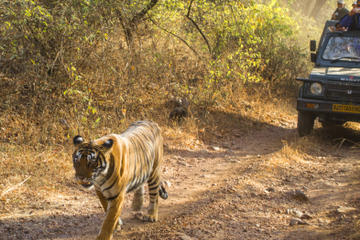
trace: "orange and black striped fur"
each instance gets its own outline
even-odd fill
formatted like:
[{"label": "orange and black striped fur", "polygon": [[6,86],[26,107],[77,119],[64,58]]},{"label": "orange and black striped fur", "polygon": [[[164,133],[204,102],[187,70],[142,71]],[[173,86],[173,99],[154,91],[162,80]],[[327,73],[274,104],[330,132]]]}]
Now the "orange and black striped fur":
[{"label": "orange and black striped fur", "polygon": [[157,124],[149,121],[140,121],[132,124],[126,131],[121,134],[111,134],[85,144],[81,136],[74,137],[73,141],[76,148],[73,154],[73,163],[75,171],[75,176],[78,182],[85,187],[89,187],[94,186],[97,195],[106,213],[106,217],[104,221],[100,232],[97,239],[111,239],[118,222],[121,222],[120,216],[125,194],[125,193],[135,190],[134,197],[132,206],[135,211],[140,211],[143,204],[144,184],[147,183],[149,188],[150,202],[147,216],[142,214],[142,219],[146,221],[158,221],[158,197],[167,198],[167,194],[160,180],[160,166],[163,156],[163,141],[160,130]]}]

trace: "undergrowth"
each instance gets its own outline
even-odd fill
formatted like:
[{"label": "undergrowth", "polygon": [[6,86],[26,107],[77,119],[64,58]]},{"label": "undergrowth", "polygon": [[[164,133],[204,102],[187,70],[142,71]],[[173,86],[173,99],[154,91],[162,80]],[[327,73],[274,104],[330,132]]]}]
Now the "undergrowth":
[{"label": "undergrowth", "polygon": [[261,4],[250,1],[190,1],[160,1],[138,21],[134,21],[150,1],[135,1],[131,3],[106,3],[102,1],[42,1],[18,0],[8,3],[0,9],[3,20],[0,25],[1,33],[0,46],[1,86],[0,142],[33,145],[62,145],[70,140],[77,133],[93,138],[112,132],[121,132],[130,122],[141,119],[151,119],[163,126],[173,126],[168,114],[174,109],[172,102],[177,99],[186,99],[188,115],[194,123],[190,126],[201,129],[206,124],[210,125],[208,114],[215,110],[239,112],[247,96],[262,89],[270,97],[281,95],[294,96],[297,85],[294,79],[297,75],[308,71],[307,51],[298,38],[302,33],[299,23],[291,16],[291,12],[274,1],[267,4]]},{"label": "undergrowth", "polygon": [[[290,122],[294,120],[282,111],[294,111],[293,100],[297,90],[296,76],[307,73],[310,67],[308,59],[308,40],[316,37],[317,26],[314,21],[282,7],[275,0],[265,5],[250,0],[234,1],[189,1],[159,1],[143,17],[139,15],[151,1],[122,1],[118,2],[77,0],[45,1],[16,0],[0,5],[0,99],[0,177],[7,180],[0,182],[0,212],[5,214],[17,209],[32,208],[41,210],[49,192],[68,192],[73,188],[73,172],[70,158],[72,138],[79,133],[89,140],[110,133],[120,133],[134,120],[149,119],[156,121],[163,129],[166,144],[172,144],[191,149],[202,143],[211,144],[231,134],[245,134],[251,130],[276,123],[282,118]],[[169,115],[179,98],[188,102],[186,118],[178,122],[169,119]],[[304,29],[302,25],[311,26],[311,31]]]}]

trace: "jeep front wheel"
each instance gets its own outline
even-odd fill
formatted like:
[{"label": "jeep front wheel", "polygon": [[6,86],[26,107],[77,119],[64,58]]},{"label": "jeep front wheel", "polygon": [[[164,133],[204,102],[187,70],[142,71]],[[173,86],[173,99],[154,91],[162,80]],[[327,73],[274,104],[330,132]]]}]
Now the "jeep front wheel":
[{"label": "jeep front wheel", "polygon": [[304,136],[308,135],[312,131],[314,124],[314,122],[315,118],[313,114],[309,112],[303,112],[299,111],[298,114],[298,122],[297,129],[298,127],[298,132],[301,137]]}]

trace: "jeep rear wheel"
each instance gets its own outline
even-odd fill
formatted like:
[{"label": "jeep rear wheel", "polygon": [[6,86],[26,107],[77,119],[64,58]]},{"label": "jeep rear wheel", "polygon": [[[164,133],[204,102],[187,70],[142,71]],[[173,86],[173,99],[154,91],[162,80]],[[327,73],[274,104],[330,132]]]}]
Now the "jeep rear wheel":
[{"label": "jeep rear wheel", "polygon": [[313,114],[309,112],[303,112],[299,111],[298,114],[298,122],[297,129],[298,127],[298,132],[301,137],[304,136],[308,135],[312,131],[314,124],[314,122],[315,118]]}]

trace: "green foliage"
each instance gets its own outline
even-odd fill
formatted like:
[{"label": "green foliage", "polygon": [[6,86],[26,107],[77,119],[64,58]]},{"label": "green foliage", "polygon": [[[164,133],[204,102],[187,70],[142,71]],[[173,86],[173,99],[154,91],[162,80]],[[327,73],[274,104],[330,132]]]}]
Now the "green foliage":
[{"label": "green foliage", "polygon": [[[273,0],[266,4],[260,4],[253,1],[213,1],[203,0],[201,1],[194,1],[189,12],[189,2],[181,1],[166,1],[158,8],[158,12],[154,17],[156,21],[175,34],[179,35],[195,49],[202,56],[213,59],[206,63],[207,72],[204,85],[192,91],[191,96],[195,96],[194,101],[209,106],[213,105],[221,99],[231,97],[248,82],[257,82],[283,84],[294,82],[296,73],[304,70],[304,54],[296,40],[299,28],[297,22],[289,16],[288,10],[280,7],[277,1]],[[191,22],[189,17],[197,24],[198,28]],[[190,94],[182,92],[177,94],[184,95]],[[201,30],[206,39],[201,34],[199,30]]]},{"label": "green foliage", "polygon": [[[64,117],[67,123],[62,136],[69,136],[76,132],[111,126],[118,127],[128,119],[157,118],[161,114],[161,120],[167,120],[167,114],[162,110],[165,103],[174,97],[183,97],[188,99],[195,114],[218,104],[226,105],[237,99],[239,94],[248,83],[273,84],[286,84],[294,81],[295,74],[303,67],[305,58],[296,39],[298,30],[297,22],[290,17],[286,9],[280,8],[276,0],[272,0],[269,4],[263,4],[250,0],[213,0],[181,1],[165,0],[159,1],[144,18],[139,18],[139,14],[147,8],[152,1],[58,0],[13,0],[0,5],[0,71],[10,77],[14,77],[29,93],[19,95],[18,103],[12,99],[14,106],[22,105],[22,96],[28,96],[27,105],[22,108],[16,107],[10,109],[19,115],[42,116],[52,120],[43,122],[57,122]],[[54,131],[52,125],[48,125],[48,132]]]}]

